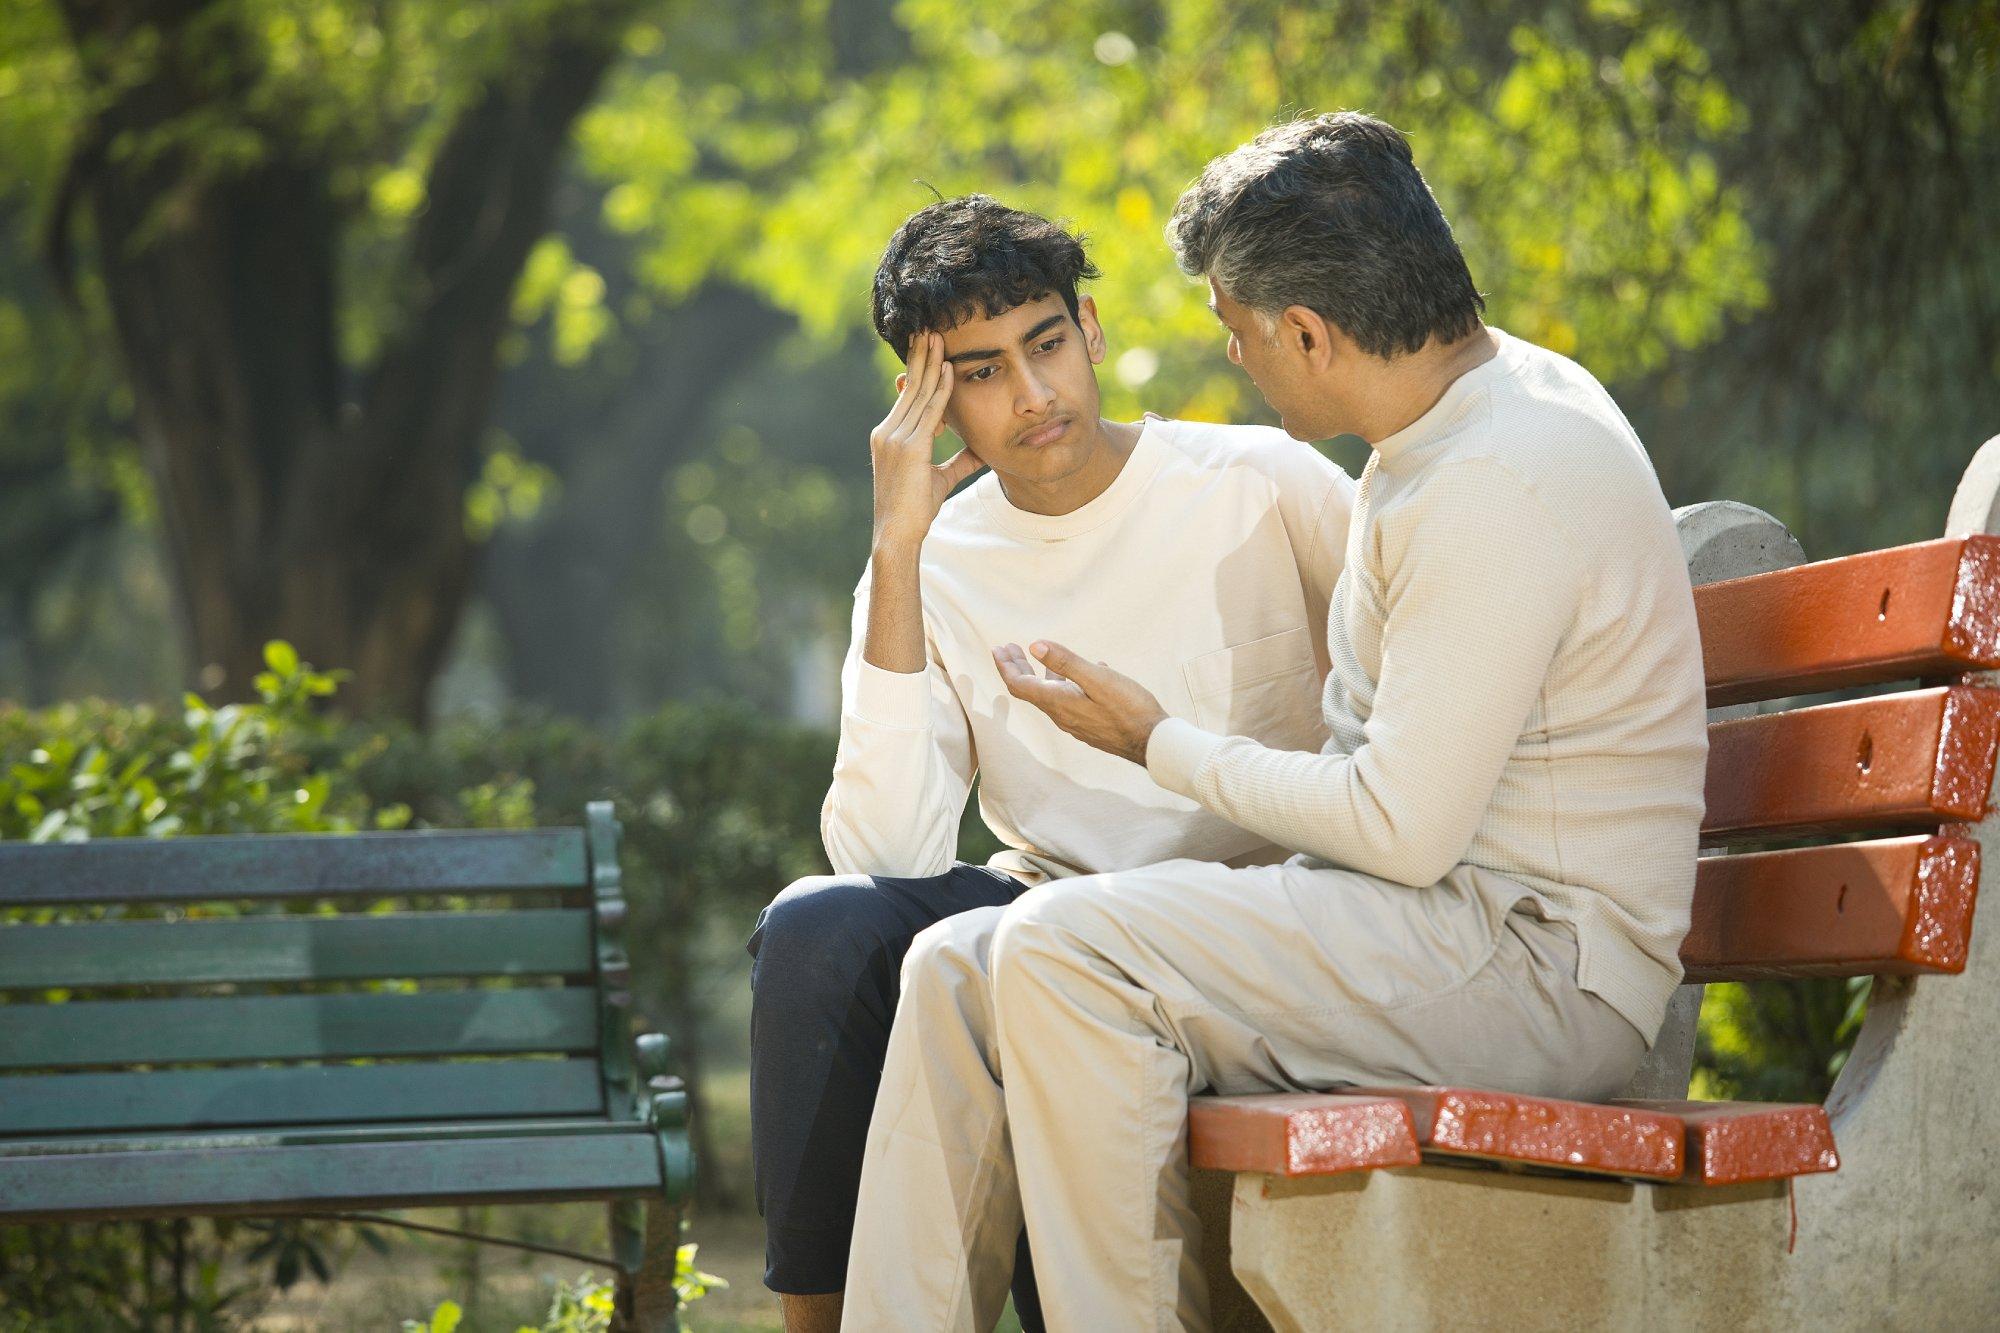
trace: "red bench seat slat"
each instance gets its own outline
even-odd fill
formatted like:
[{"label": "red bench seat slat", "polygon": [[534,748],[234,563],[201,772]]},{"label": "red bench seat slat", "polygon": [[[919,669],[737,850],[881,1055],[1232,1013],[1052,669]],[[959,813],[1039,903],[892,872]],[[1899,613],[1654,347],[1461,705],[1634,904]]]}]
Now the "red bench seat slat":
[{"label": "red bench seat slat", "polygon": [[1190,1102],[1189,1149],[1193,1164],[1204,1168],[1295,1177],[1321,1175],[1379,1167],[1416,1165],[1421,1159],[1408,1107],[1399,1099],[1315,1093],[1276,1093],[1217,1098],[1196,1098]]},{"label": "red bench seat slat", "polygon": [[1360,1094],[1394,1096],[1410,1107],[1418,1141],[1428,1152],[1514,1163],[1541,1165],[1575,1171],[1666,1180],[1678,1179],[1683,1172],[1685,1131],[1676,1116],[1637,1108],[1589,1103],[1457,1087],[1380,1087],[1355,1089]]},{"label": "red bench seat slat", "polygon": [[1342,1093],[1292,1093],[1197,1098],[1190,1101],[1190,1161],[1197,1168],[1297,1177],[1418,1164],[1421,1152],[1439,1158],[1468,1158],[1593,1174],[1716,1186],[1834,1171],[1840,1163],[1824,1108],[1805,1104],[1622,1100],[1597,1104],[1465,1088],[1389,1087]]},{"label": "red bench seat slat", "polygon": [[1884,974],[1957,973],[1965,968],[1980,868],[1978,842],[1962,835],[1920,836],[1708,858],[1699,863],[1691,928],[1679,952],[1689,982]]},{"label": "red bench seat slat", "polygon": [[1711,707],[1886,681],[1944,675],[2000,666],[2000,566],[2000,536],[1980,535],[1921,543],[1708,584],[1694,589]]},{"label": "red bench seat slat", "polygon": [[1614,1104],[1672,1115],[1687,1127],[1687,1180],[1713,1186],[1837,1171],[1840,1162],[1827,1115],[1822,1105],[1802,1104],[1620,1100]]},{"label": "red bench seat slat", "polygon": [[1754,837],[1976,821],[1984,815],[2000,740],[2000,689],[1958,686],[1883,696],[1718,723],[1710,727],[1703,841],[1723,842]]}]

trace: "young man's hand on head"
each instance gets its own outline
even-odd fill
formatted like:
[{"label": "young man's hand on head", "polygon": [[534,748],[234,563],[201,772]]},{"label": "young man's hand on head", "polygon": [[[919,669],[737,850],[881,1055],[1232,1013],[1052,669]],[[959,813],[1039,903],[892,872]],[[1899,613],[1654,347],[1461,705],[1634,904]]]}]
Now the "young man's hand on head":
[{"label": "young man's hand on head", "polygon": [[1043,711],[1062,731],[1095,748],[1144,767],[1148,742],[1155,727],[1168,716],[1155,697],[1139,683],[1101,663],[1090,663],[1060,644],[1038,642],[1032,645],[1033,655],[1049,672],[1048,679],[1037,675],[1029,657],[1018,645],[1007,644],[992,651],[1008,692]]},{"label": "young man's hand on head", "polygon": [[943,464],[932,463],[934,442],[944,429],[944,414],[954,383],[953,367],[945,358],[943,336],[927,331],[912,340],[906,372],[898,378],[898,396],[889,413],[870,435],[873,475],[875,540],[878,546],[886,543],[915,549],[921,542],[953,488],[984,466],[969,450],[962,449]]}]

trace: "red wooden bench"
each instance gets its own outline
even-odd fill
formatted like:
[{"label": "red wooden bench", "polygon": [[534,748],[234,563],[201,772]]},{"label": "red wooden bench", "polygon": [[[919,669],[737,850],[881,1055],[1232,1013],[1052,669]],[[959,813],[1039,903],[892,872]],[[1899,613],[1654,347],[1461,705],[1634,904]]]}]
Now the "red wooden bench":
[{"label": "red wooden bench", "polygon": [[[1843,1326],[1909,1321],[1914,1308],[1949,1321],[2000,1308],[2000,1156],[1987,1108],[2000,1090],[1981,1025],[2000,1020],[2000,963],[1965,973],[2000,733],[2000,690],[1983,673],[2000,667],[2000,438],[1983,448],[1960,488],[1947,539],[1809,564],[1777,521],[1739,504],[1700,505],[1677,514],[1696,592],[1712,715],[1704,841],[1690,931],[1681,949],[1688,980],[1628,1097],[1598,1105],[1456,1087],[1391,1087],[1195,1099],[1188,1140],[1205,1222],[1217,1327],[1429,1327],[1452,1319],[1552,1327],[1697,1327],[1825,1317]],[[1684,1099],[1703,982],[1873,975],[1867,1024],[1826,1106],[1691,1102]],[[1892,692],[1757,713],[1759,703],[1906,681]],[[1203,1171],[1236,1174],[1230,1195]]]}]

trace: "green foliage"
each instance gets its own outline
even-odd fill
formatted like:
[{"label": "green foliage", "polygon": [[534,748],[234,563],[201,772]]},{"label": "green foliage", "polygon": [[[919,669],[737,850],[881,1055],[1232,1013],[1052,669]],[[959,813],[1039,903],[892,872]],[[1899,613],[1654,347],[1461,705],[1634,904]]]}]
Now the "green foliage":
[{"label": "green foliage", "polygon": [[[864,323],[869,275],[893,226],[930,197],[917,180],[950,194],[982,189],[1081,224],[1106,275],[1096,290],[1115,344],[1107,396],[1115,413],[1141,406],[1213,418],[1258,411],[1244,380],[1226,364],[1200,292],[1175,270],[1160,233],[1175,197],[1202,163],[1292,111],[1362,106],[1405,128],[1467,251],[1499,325],[1582,359],[1605,378],[1633,374],[1716,337],[1726,318],[1760,302],[1759,256],[1736,193],[1720,180],[1711,151],[1741,129],[1741,109],[1673,18],[1615,6],[1515,8],[1511,18],[1444,5],[1150,4],[1040,0],[999,10],[968,9],[945,0],[907,0],[896,9],[917,59],[833,85],[789,185],[762,206],[756,244],[724,257],[724,268],[770,293],[814,330],[832,334]],[[643,183],[657,169],[649,160],[597,152],[593,164]]]},{"label": "green foliage", "polygon": [[[615,1313],[615,1284],[586,1273],[573,1280],[557,1283],[547,1312],[540,1326],[521,1325],[515,1333],[608,1333]],[[699,1246],[691,1243],[680,1245],[676,1257],[675,1287],[679,1308],[685,1309],[712,1289],[728,1287],[727,1281],[696,1269],[694,1259]],[[456,1302],[445,1300],[438,1305],[429,1320],[404,1319],[401,1333],[457,1333],[464,1313]]]},{"label": "green foliage", "polygon": [[697,1268],[695,1261],[699,1246],[695,1243],[687,1243],[678,1247],[676,1254],[675,1288],[679,1304],[683,1308],[706,1295],[708,1291],[727,1288],[729,1284],[726,1280]]},{"label": "green foliage", "polygon": [[348,831],[368,824],[368,812],[337,767],[317,769],[305,751],[330,737],[332,725],[315,714],[313,704],[333,694],[340,674],[319,673],[301,662],[289,645],[274,643],[267,648],[268,670],[256,679],[261,703],[215,707],[190,694],[177,715],[146,707],[92,703],[66,704],[42,713],[0,706],[0,837],[45,842],[116,836],[164,837],[185,834]]},{"label": "green foliage", "polygon": [[1847,979],[1711,984],[1705,988],[1690,1095],[1705,1099],[1775,1101],[1823,1101],[1842,1067],[1865,1015],[1871,977]]}]

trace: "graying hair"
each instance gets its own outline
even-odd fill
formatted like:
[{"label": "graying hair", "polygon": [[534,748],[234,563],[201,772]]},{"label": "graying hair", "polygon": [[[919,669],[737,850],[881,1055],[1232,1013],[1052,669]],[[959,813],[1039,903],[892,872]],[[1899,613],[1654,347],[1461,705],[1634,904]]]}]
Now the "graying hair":
[{"label": "graying hair", "polygon": [[1224,292],[1256,313],[1268,336],[1280,312],[1294,304],[1313,309],[1368,353],[1385,359],[1422,349],[1431,339],[1450,343],[1477,331],[1484,303],[1440,207],[1414,164],[1408,141],[1394,126],[1360,112],[1346,111],[1281,124],[1209,163],[1202,175],[1180,198],[1166,232],[1181,267],[1190,275],[1211,277]]}]

